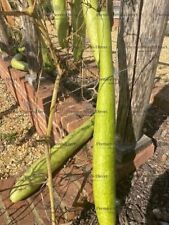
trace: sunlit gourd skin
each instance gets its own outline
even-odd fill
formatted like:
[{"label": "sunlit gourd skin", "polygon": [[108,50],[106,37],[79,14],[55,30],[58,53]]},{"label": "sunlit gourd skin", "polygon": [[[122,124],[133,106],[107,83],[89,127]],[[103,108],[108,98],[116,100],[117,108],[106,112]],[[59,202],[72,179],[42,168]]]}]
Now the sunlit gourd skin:
[{"label": "sunlit gourd skin", "polygon": [[89,39],[92,49],[93,54],[96,62],[98,66],[99,60],[99,51],[98,46],[99,42],[98,37],[98,25],[97,21],[98,13],[97,8],[98,10],[98,0],[83,0],[82,6],[83,8],[83,12],[84,18],[86,25],[87,35]]},{"label": "sunlit gourd skin", "polygon": [[113,78],[112,50],[111,44],[111,40],[110,25],[109,18],[105,10],[100,12],[100,14],[98,17],[98,25],[99,41],[100,57],[99,61],[100,75],[99,88],[98,92],[94,128],[94,138],[93,161],[93,186],[94,200],[96,212],[98,219],[100,225],[116,225],[115,200],[115,149],[114,145],[115,123],[115,100]]},{"label": "sunlit gourd skin", "polygon": [[81,59],[82,57],[83,52],[85,47],[85,40],[86,28],[84,20],[83,12],[82,7],[82,0],[73,0],[72,3],[72,19],[73,37],[73,52],[74,60],[77,61]]},{"label": "sunlit gourd skin", "polygon": [[60,47],[64,48],[68,47],[68,38],[69,26],[67,12],[66,5],[66,1],[64,0],[52,0],[52,5],[54,13],[54,21],[55,27],[57,32],[58,40]]},{"label": "sunlit gourd skin", "polygon": [[28,71],[28,63],[24,62],[23,59],[23,55],[20,53],[17,54],[12,58],[11,63],[12,68],[13,68],[24,71]]}]

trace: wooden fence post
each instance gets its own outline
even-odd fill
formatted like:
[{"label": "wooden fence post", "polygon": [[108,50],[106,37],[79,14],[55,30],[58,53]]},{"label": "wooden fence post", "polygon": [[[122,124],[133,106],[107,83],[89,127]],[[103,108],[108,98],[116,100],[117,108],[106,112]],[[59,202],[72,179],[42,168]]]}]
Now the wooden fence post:
[{"label": "wooden fence post", "polygon": [[7,31],[7,27],[5,23],[4,19],[2,15],[0,15],[0,49],[3,50],[7,50],[9,46],[9,40]]},{"label": "wooden fence post", "polygon": [[[40,41],[40,37],[38,37],[38,32],[36,27],[34,23],[35,22],[33,17],[27,16],[23,16],[21,17],[22,27],[23,27],[22,32],[24,44],[26,51],[27,63],[28,61],[29,76],[27,77],[28,81],[31,84],[35,84],[36,86],[36,83],[41,66],[40,67],[41,58]],[[27,1],[23,0],[21,0],[21,9],[28,7],[28,5]]]},{"label": "wooden fence post", "polygon": [[117,114],[117,146],[119,145],[129,147],[134,146],[138,140],[142,137],[142,129],[147,109],[149,105],[149,101],[152,90],[160,53],[164,36],[164,33],[168,18],[169,6],[169,1],[163,0],[122,0],[121,5],[120,26],[118,36],[118,60],[119,82],[119,100]]}]

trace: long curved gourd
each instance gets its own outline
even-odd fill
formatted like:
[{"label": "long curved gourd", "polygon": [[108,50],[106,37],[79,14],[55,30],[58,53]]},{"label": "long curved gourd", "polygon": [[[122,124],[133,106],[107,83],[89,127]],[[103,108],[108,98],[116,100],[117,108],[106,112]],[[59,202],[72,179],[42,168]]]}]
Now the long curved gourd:
[{"label": "long curved gourd", "polygon": [[[51,149],[51,166],[52,172],[56,171],[59,168],[77,151],[77,149],[87,142],[91,137],[93,133],[93,117],[92,117],[81,126],[67,136],[58,144]],[[43,157],[37,161],[27,169],[27,170],[23,175],[23,176],[19,178],[15,185],[12,189],[10,195],[10,200],[15,203],[28,197],[32,194],[39,189],[39,188],[47,179],[47,168],[46,159],[47,158]]]},{"label": "long curved gourd", "polygon": [[52,66],[52,65],[49,55],[48,48],[47,50],[46,46],[42,46],[42,54],[43,66],[47,68],[53,67]]},{"label": "long curved gourd", "polygon": [[85,40],[86,28],[84,20],[83,12],[82,7],[82,0],[73,0],[72,5],[72,18],[73,36],[73,54],[75,61],[77,61],[81,59],[85,46]]},{"label": "long curved gourd", "polygon": [[[12,68],[23,71],[28,71],[28,63],[24,61],[23,60],[23,53],[25,49],[23,46],[22,48],[18,48],[19,53],[18,53],[12,58],[11,63]],[[50,57],[49,52],[46,46],[44,45],[42,45],[41,50],[42,50],[42,54],[43,66],[45,70],[49,71],[53,70],[54,66],[53,67],[52,61]]]},{"label": "long curved gourd", "polygon": [[87,34],[89,38],[93,53],[97,64],[99,63],[99,50],[98,46],[99,42],[98,37],[98,25],[97,21],[98,13],[97,11],[98,7],[98,0],[83,0],[82,6],[83,8],[83,13],[86,25],[87,33]]},{"label": "long curved gourd", "polygon": [[12,58],[11,63],[12,68],[13,68],[23,71],[28,71],[28,63],[27,63],[23,61],[22,62],[23,56],[21,53],[19,53],[17,54]]},{"label": "long curved gourd", "polygon": [[95,117],[94,130],[94,141],[93,164],[93,189],[95,206],[96,212],[98,219],[100,225],[115,225],[116,216],[115,209],[115,137],[114,139],[115,131],[115,100],[113,78],[112,50],[111,44],[111,40],[110,25],[109,18],[105,10],[100,13],[98,17],[98,23],[100,55],[100,78],[96,109]]},{"label": "long curved gourd", "polygon": [[67,14],[66,7],[66,1],[64,0],[52,0],[52,5],[54,13],[54,15],[55,27],[57,32],[58,38],[59,43],[62,48],[64,48],[68,47],[68,43],[67,38],[68,36],[69,26]]},{"label": "long curved gourd", "polygon": [[44,70],[50,71],[54,69],[54,64],[53,66],[52,60],[50,56],[49,51],[45,43],[42,43],[41,46],[42,55],[43,67],[46,69]]}]

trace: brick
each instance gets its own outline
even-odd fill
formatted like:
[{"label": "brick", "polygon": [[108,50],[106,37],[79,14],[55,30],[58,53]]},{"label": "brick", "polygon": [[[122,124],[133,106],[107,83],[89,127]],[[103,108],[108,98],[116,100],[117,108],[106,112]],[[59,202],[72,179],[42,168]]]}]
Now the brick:
[{"label": "brick", "polygon": [[93,115],[94,109],[89,103],[85,102],[81,101],[83,102],[81,102],[74,104],[67,105],[66,102],[63,102],[63,104],[64,110],[61,110],[58,108],[57,112],[62,115],[65,115],[69,113],[73,113],[79,116],[79,117],[90,116],[92,113]]},{"label": "brick", "polygon": [[1,75],[0,73],[1,79],[2,77],[7,86],[9,91],[10,91],[17,101],[15,90],[16,91],[14,88],[13,83],[10,76],[9,77],[8,68],[10,65],[8,62],[4,62],[0,57],[0,67]]},{"label": "brick", "polygon": [[152,104],[154,103],[154,99],[158,94],[164,87],[165,86],[155,86],[153,89],[151,94],[149,103]]},{"label": "brick", "polygon": [[141,165],[142,165],[147,162],[147,160],[151,158],[153,156],[155,147],[154,144],[152,144],[148,146],[137,154],[134,160],[134,165],[137,170]]},{"label": "brick", "polygon": [[61,122],[63,129],[65,129],[68,133],[67,126],[70,121],[74,121],[79,119],[79,118],[75,113],[72,113],[65,115],[61,117]]},{"label": "brick", "polygon": [[73,131],[77,128],[81,126],[83,123],[89,119],[89,117],[86,117],[72,121],[68,123],[67,124],[66,129],[68,132],[69,133]]},{"label": "brick", "polygon": [[65,133],[61,125],[60,118],[60,116],[56,111],[54,115],[53,128],[53,134],[55,143],[57,143],[59,140],[65,136]]},{"label": "brick", "polygon": [[[87,116],[90,116],[94,111],[93,107],[88,103],[83,101],[81,102],[76,102],[75,104],[75,100],[70,97],[69,97],[62,103],[58,105],[57,110],[57,119],[59,122],[58,124],[60,125],[60,121],[63,128],[64,129],[69,133],[69,132],[74,130],[86,120]],[[62,119],[59,119],[59,115],[60,117]],[[78,119],[81,118],[83,119]]]},{"label": "brick", "polygon": [[17,95],[17,99],[21,109],[26,112],[29,110],[29,99],[26,93],[22,87],[20,82],[15,82],[16,91]]},{"label": "brick", "polygon": [[[84,186],[82,186],[83,180],[85,179],[83,176],[83,172],[72,165],[68,165],[70,166],[68,167],[63,168],[59,174],[57,176],[54,183],[55,183],[55,191],[56,189],[60,196],[66,207],[67,215],[67,220],[69,221],[73,218],[78,215],[82,208],[82,204],[84,203],[83,198],[85,198],[84,191]],[[81,203],[79,206],[79,202]]]},{"label": "brick", "polygon": [[164,111],[168,114],[169,114],[169,98],[168,100],[169,92],[169,85],[164,86],[162,89],[158,90],[158,93],[155,95],[153,104],[154,104]]},{"label": "brick", "polygon": [[54,84],[53,80],[52,80],[48,77],[45,78],[47,79],[42,78],[44,79],[40,81],[40,87],[38,91],[38,95],[43,97],[43,98],[47,96],[52,96],[53,92]]},{"label": "brick", "polygon": [[2,72],[1,71],[1,76],[4,80],[8,88],[12,95],[13,95],[20,105],[21,109],[24,109],[24,98],[26,97],[22,97],[25,95],[24,90],[21,86],[21,80],[23,80],[25,76],[25,73],[11,68],[9,63],[2,60],[0,60],[0,68]]},{"label": "brick", "polygon": [[34,213],[35,220],[38,224],[43,225],[50,225],[50,210],[49,212],[50,206],[49,197],[46,191],[46,189],[43,189],[43,191],[37,193],[31,197],[27,199],[27,202],[29,202],[29,204],[32,210],[33,215]]},{"label": "brick", "polygon": [[[33,204],[32,207],[34,207],[35,210],[34,214],[37,220],[40,221],[44,221],[42,222],[46,225],[51,224],[50,221],[50,202],[49,198],[48,189],[47,187],[44,188],[42,188],[39,192],[31,197],[29,201],[34,203]],[[64,212],[63,212],[61,207],[60,206],[62,203],[63,205],[63,199],[61,199],[58,193],[56,193],[55,187],[54,189],[54,195],[55,207],[56,211],[57,219],[59,219],[59,224],[61,224],[65,222],[64,218],[62,216]]]},{"label": "brick", "polygon": [[30,104],[29,108],[29,112],[33,120],[33,122],[39,134],[42,135],[46,134],[47,120],[48,120],[49,112],[51,97],[50,93],[46,91],[43,94],[43,88],[44,87],[40,88],[40,92],[33,94],[33,91],[29,96],[29,94],[31,91],[31,87],[28,83],[26,86],[27,90],[29,87],[30,91],[28,90],[29,101],[28,103]]},{"label": "brick", "polygon": [[[8,216],[8,222],[10,222],[14,225],[16,224],[19,225],[23,224],[32,225],[33,221],[34,223],[34,218],[32,214],[28,204],[27,205],[26,201],[22,201],[14,204],[10,202],[9,197],[10,190],[14,183],[14,178],[8,178],[10,179],[2,180],[0,182],[0,191],[1,195],[0,196],[2,201],[5,208],[5,212],[0,215],[1,220],[2,218],[6,221],[7,219],[5,219],[5,214]],[[5,225],[7,224],[9,223],[5,223]]]},{"label": "brick", "polygon": [[76,105],[77,103],[77,102],[74,98],[70,96],[71,97],[66,98],[64,102],[59,102],[56,107],[56,111],[59,113],[62,113],[62,115],[66,113],[67,113],[67,108],[68,108],[73,105]]},{"label": "brick", "polygon": [[29,84],[25,79],[26,78],[20,80],[20,90],[22,91],[21,95],[24,95],[24,102],[22,103],[23,105],[23,109],[24,111],[29,113],[32,109],[32,107],[30,99],[34,99],[35,95],[35,91],[33,87],[30,85]]},{"label": "brick", "polygon": [[117,175],[118,173],[117,181],[119,181],[126,177],[132,172],[137,169],[142,165],[147,162],[147,160],[151,158],[153,156],[155,147],[154,144],[151,143],[146,147],[138,152],[134,158],[134,159],[122,164],[118,163],[117,166]]},{"label": "brick", "polygon": [[31,111],[31,115],[32,115],[34,125],[36,129],[36,130],[40,136],[42,136],[46,135],[47,123],[43,116],[42,115],[43,111],[40,110],[42,109],[37,109],[37,112],[33,111]]}]

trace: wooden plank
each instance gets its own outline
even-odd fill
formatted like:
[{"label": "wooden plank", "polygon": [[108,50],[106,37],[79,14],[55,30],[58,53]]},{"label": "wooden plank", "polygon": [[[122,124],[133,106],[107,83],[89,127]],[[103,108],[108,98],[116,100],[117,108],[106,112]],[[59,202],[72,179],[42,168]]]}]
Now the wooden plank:
[{"label": "wooden plank", "polygon": [[[40,69],[40,64],[41,59],[40,54],[40,44],[39,40],[38,31],[35,25],[35,21],[33,17],[27,16],[23,16],[21,17],[22,27],[22,32],[24,45],[26,49],[26,56],[28,64],[29,70],[28,82],[33,85],[35,83],[36,83]],[[20,0],[21,4],[20,8],[23,10],[28,7],[27,1],[23,0]]]},{"label": "wooden plank", "polygon": [[[11,5],[10,4],[8,0],[1,0],[0,2],[4,11],[12,11]],[[6,19],[9,25],[13,27],[15,24],[15,17],[13,16],[6,16]]]},{"label": "wooden plank", "polygon": [[133,145],[142,137],[142,127],[148,106],[158,62],[168,17],[169,1],[163,0],[130,0],[126,1],[122,1],[121,10],[121,16],[120,27],[118,37],[118,60],[119,82],[119,102],[117,116],[117,143],[128,145]]},{"label": "wooden plank", "polygon": [[7,27],[5,23],[4,19],[2,15],[0,15],[0,48],[1,50],[5,50],[6,51],[8,49],[9,45],[9,40],[7,31]]}]

